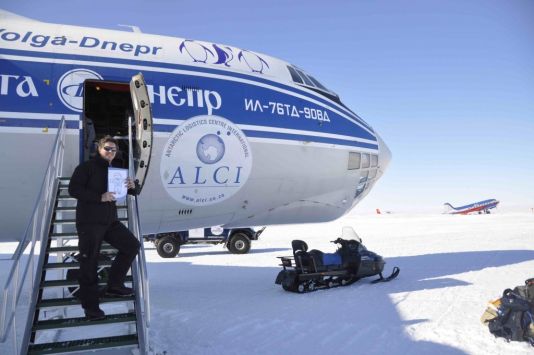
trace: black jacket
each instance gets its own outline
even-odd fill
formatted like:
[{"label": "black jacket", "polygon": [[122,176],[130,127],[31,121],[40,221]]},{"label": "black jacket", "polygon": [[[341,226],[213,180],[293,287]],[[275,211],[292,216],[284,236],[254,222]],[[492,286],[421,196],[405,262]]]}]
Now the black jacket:
[{"label": "black jacket", "polygon": [[[69,186],[69,194],[77,199],[76,220],[76,224],[99,224],[108,225],[117,220],[117,211],[115,202],[101,202],[101,198],[102,194],[108,191],[108,170],[109,162],[98,155],[96,157],[79,165],[75,170],[71,178]],[[133,190],[128,190],[128,193],[132,194]]]}]

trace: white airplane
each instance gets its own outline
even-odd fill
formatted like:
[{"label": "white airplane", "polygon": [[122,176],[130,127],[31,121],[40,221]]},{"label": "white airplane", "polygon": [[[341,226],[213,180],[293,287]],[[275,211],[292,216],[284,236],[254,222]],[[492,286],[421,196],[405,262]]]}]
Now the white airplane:
[{"label": "white airplane", "polygon": [[484,200],[458,207],[454,207],[448,202],[444,204],[445,208],[445,214],[465,214],[463,215],[474,213],[483,214],[481,213],[490,214],[490,209],[496,208],[500,201],[493,199]]},{"label": "white airplane", "polygon": [[[390,161],[390,151],[373,128],[342,103],[341,98],[299,67],[270,56],[230,46],[189,39],[38,22],[0,9],[0,195],[3,199],[0,217],[0,241],[20,240],[36,198],[61,118],[65,116],[67,131],[64,170],[68,177],[80,162],[89,157],[92,124],[97,138],[106,134],[125,136],[128,128],[126,117],[132,112],[137,119],[136,154],[139,164],[136,175],[142,188],[139,200],[142,234],[160,233],[216,225],[226,227],[331,221],[346,213],[367,195]],[[129,150],[121,141],[120,149]]]}]

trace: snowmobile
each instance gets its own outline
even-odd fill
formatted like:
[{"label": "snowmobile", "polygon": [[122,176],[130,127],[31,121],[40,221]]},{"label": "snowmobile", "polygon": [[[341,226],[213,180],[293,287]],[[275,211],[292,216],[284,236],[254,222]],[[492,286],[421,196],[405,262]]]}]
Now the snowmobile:
[{"label": "snowmobile", "polygon": [[384,278],[382,274],[385,263],[384,259],[379,255],[370,251],[363,245],[361,240],[351,227],[344,227],[342,235],[345,238],[338,238],[331,242],[340,245],[335,253],[324,253],[318,250],[309,250],[306,242],[299,240],[292,240],[293,256],[280,256],[282,269],[277,276],[275,283],[281,284],[284,290],[294,292],[302,293],[314,291],[318,289],[349,285],[365,277],[380,275],[373,283],[390,281],[397,277],[400,271],[399,267],[394,267],[390,276]]}]

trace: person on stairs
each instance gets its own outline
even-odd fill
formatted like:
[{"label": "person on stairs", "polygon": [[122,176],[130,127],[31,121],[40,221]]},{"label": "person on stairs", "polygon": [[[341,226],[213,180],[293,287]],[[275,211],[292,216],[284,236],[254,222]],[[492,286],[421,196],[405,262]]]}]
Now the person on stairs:
[{"label": "person on stairs", "polygon": [[[71,178],[69,186],[69,194],[77,199],[76,216],[76,227],[79,239],[80,265],[79,282],[80,286],[79,297],[87,318],[91,320],[104,319],[105,313],[99,308],[99,294],[97,268],[101,245],[104,240],[119,251],[109,270],[109,277],[105,291],[106,295],[117,297],[125,297],[133,295],[132,288],[124,286],[126,275],[140,248],[140,244],[137,239],[118,219],[114,193],[108,191],[108,170],[117,152],[117,142],[110,136],[106,136],[98,141],[98,152],[94,158],[80,164],[75,170]],[[129,194],[136,194],[134,181],[129,177],[125,182]]]}]

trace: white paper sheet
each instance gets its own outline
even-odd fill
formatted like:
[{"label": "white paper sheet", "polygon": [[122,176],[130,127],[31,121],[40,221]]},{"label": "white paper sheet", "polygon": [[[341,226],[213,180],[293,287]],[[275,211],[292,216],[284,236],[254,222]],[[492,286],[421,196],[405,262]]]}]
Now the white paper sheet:
[{"label": "white paper sheet", "polygon": [[128,176],[128,170],[124,169],[109,167],[108,170],[108,192],[115,192],[115,197],[117,201],[123,200],[127,196],[127,191],[126,180]]}]

